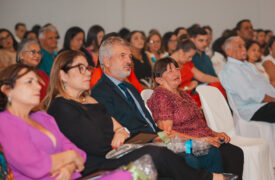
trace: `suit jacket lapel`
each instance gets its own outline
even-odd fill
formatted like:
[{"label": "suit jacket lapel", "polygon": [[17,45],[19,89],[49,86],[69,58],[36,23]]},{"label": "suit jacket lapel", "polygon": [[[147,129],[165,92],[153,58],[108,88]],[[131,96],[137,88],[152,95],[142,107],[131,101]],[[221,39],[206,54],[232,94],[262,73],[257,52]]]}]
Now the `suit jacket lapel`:
[{"label": "suit jacket lapel", "polygon": [[103,73],[102,77],[106,83],[110,86],[111,90],[112,88],[116,94],[122,98],[125,102],[126,103],[134,110],[134,108],[130,104],[124,94],[118,89],[120,87],[118,87],[104,74]]}]

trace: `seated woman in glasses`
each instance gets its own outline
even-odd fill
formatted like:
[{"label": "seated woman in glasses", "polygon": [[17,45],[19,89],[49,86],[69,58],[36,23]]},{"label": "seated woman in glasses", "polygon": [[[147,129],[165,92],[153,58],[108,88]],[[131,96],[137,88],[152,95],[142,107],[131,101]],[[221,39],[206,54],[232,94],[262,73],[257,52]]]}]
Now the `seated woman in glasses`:
[{"label": "seated woman in glasses", "polygon": [[207,142],[214,148],[218,148],[222,155],[223,167],[224,172],[232,172],[242,178],[243,162],[243,153],[241,149],[229,143],[230,137],[223,132],[219,133],[212,130],[207,126],[203,113],[196,103],[187,92],[177,89],[181,83],[181,75],[179,67],[177,63],[174,59],[168,57],[159,60],[155,64],[153,71],[154,80],[159,85],[154,90],[152,96],[148,99],[147,103],[152,113],[153,118],[157,123],[159,128],[172,133],[184,139],[194,139],[194,140],[203,138]]},{"label": "seated woman in glasses", "polygon": [[0,140],[4,150],[7,161],[10,166],[15,178],[19,180],[26,180],[37,179],[42,180],[65,179],[63,180],[75,179],[82,176],[78,173],[84,169],[84,162],[86,158],[86,154],[67,139],[60,131],[53,117],[42,111],[33,111],[33,108],[39,105],[40,95],[40,87],[37,76],[32,67],[22,64],[15,64],[6,68],[0,72]]},{"label": "seated woman in glasses", "polygon": [[54,116],[62,132],[73,142],[87,153],[87,160],[85,166],[84,174],[88,174],[100,170],[108,170],[115,169],[137,159],[145,154],[150,154],[160,177],[173,177],[173,179],[215,179],[223,178],[222,174],[214,174],[201,170],[196,170],[188,166],[183,159],[165,148],[148,146],[136,150],[118,159],[106,159],[105,156],[112,148],[116,148],[123,144],[125,140],[130,136],[127,130],[118,123],[107,111],[103,104],[99,103],[89,95],[89,90],[91,70],[85,57],[80,51],[65,51],[58,56],[54,62],[50,79],[50,83],[47,95],[43,102],[44,108],[48,110],[48,113]]},{"label": "seated woman in glasses", "polygon": [[[18,47],[16,58],[17,63],[28,65],[28,66],[36,68],[39,64],[41,60],[42,56],[42,52],[39,44],[36,40],[26,39],[21,42]],[[48,85],[49,79],[47,75],[44,71],[37,69],[35,70],[39,77],[41,78],[39,82],[41,87],[40,94],[40,101],[42,101],[46,94]]]}]

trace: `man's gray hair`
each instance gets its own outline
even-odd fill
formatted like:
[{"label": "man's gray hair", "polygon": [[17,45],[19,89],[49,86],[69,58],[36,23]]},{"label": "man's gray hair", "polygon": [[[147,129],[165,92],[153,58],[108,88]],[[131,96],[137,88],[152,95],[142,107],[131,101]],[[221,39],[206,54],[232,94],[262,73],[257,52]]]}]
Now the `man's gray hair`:
[{"label": "man's gray hair", "polygon": [[28,48],[30,44],[37,44],[40,48],[41,49],[40,45],[39,44],[36,40],[30,39],[26,39],[22,41],[19,45],[17,49],[16,60],[17,63],[23,63],[21,57],[20,59],[20,54],[23,52],[27,51]]},{"label": "man's gray hair", "polygon": [[100,46],[99,51],[99,61],[102,69],[104,69],[104,65],[103,60],[104,57],[111,58],[113,55],[114,54],[113,49],[114,45],[116,45],[125,46],[130,48],[130,44],[126,41],[120,37],[116,36],[112,36],[114,37],[109,37],[108,39],[104,40]]},{"label": "man's gray hair", "polygon": [[53,28],[49,27],[44,27],[40,29],[39,32],[39,37],[38,35],[39,39],[44,39],[45,37],[45,33],[46,31],[55,32],[55,30]]},{"label": "man's gray hair", "polygon": [[227,39],[226,40],[224,43],[224,51],[228,50],[226,49],[231,49],[232,48],[232,44],[233,40],[240,38],[239,36],[234,36],[230,37]]}]

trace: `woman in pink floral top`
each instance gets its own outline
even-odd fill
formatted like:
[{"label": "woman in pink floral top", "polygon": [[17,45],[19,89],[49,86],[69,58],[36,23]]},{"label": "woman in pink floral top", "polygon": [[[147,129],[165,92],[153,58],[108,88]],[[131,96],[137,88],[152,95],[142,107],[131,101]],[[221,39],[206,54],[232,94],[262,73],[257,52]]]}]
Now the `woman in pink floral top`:
[{"label": "woman in pink floral top", "polygon": [[147,104],[151,111],[154,119],[157,123],[160,129],[171,132],[171,133],[185,139],[196,139],[203,138],[210,144],[219,149],[222,154],[224,172],[231,172],[237,174],[241,180],[243,167],[243,153],[241,149],[229,143],[230,137],[223,132],[219,133],[212,130],[207,126],[203,113],[194,100],[185,92],[177,89],[181,82],[181,75],[176,61],[171,58],[163,58],[154,65],[153,73],[154,79],[159,86],[155,89],[153,94],[147,102]]}]

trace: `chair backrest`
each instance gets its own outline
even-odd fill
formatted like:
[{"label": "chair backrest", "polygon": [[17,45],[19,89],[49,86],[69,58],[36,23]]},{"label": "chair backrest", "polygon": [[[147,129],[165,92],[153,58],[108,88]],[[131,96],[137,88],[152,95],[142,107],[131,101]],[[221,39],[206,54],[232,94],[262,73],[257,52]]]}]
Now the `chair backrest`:
[{"label": "chair backrest", "polygon": [[208,126],[215,131],[220,132],[225,132],[229,135],[235,135],[235,128],[233,118],[231,114],[231,112],[227,103],[224,97],[217,88],[209,86],[200,86],[196,88],[196,90],[200,97],[201,102],[204,113]]},{"label": "chair backrest", "polygon": [[153,90],[151,89],[145,89],[141,92],[141,96],[144,102],[145,106],[151,115],[152,117],[152,114],[148,106],[147,105],[147,101],[151,96],[153,94]]}]

